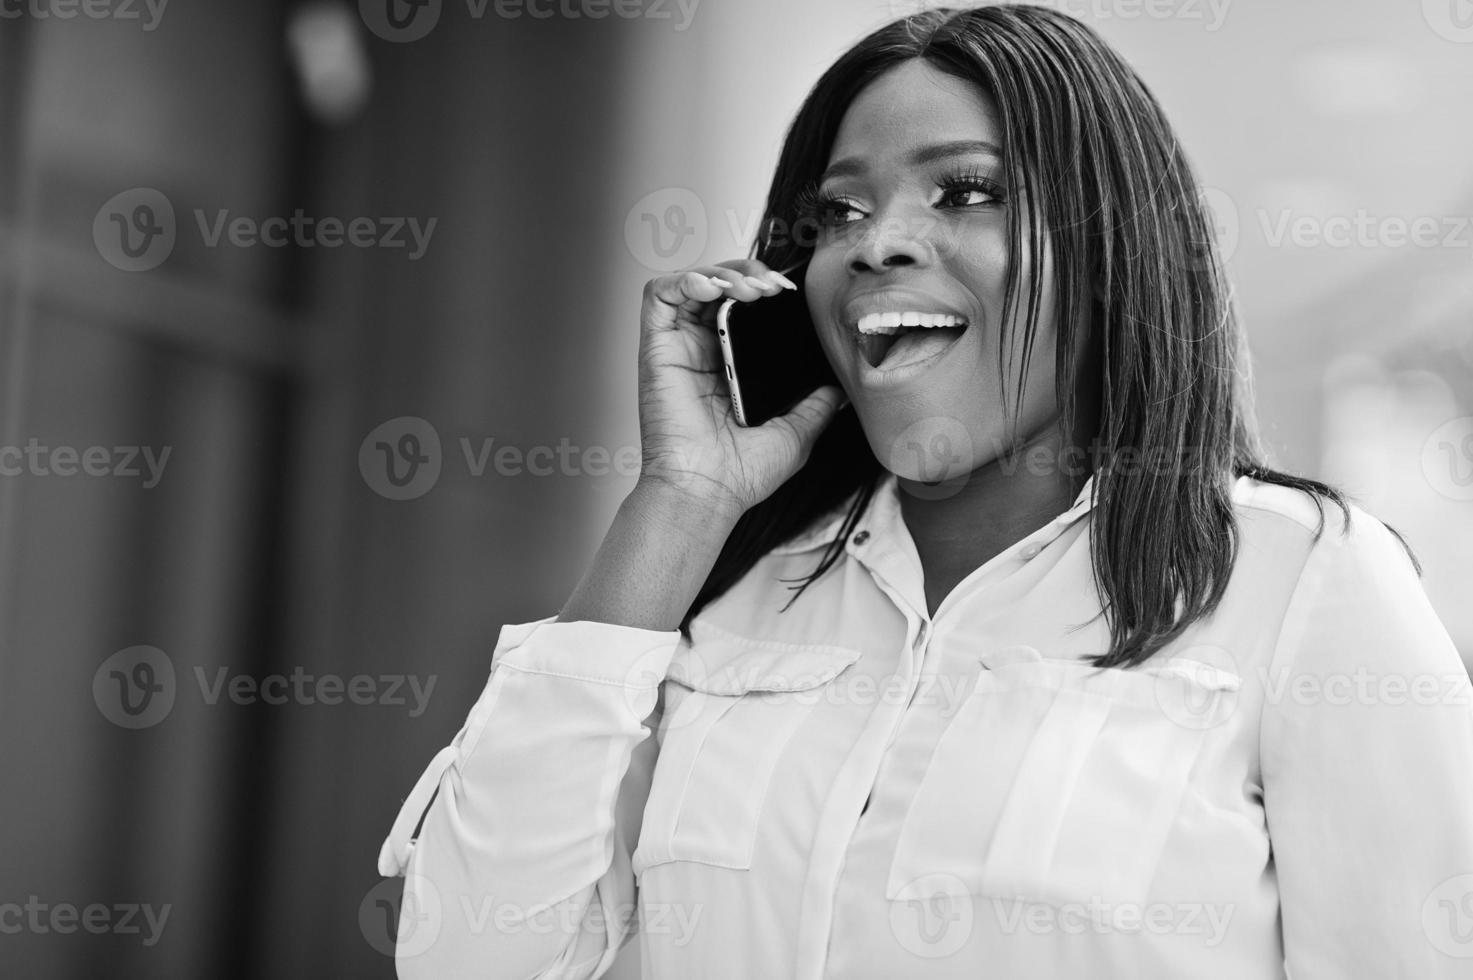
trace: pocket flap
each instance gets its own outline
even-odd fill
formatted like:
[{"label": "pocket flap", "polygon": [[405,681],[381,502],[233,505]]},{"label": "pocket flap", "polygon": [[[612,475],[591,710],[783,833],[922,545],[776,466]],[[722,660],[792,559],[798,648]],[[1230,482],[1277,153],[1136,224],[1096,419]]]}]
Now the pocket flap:
[{"label": "pocket flap", "polygon": [[862,650],[823,644],[796,644],[738,636],[697,620],[691,624],[691,644],[681,645],[669,665],[667,677],[695,690],[716,695],[740,695],[752,692],[783,692],[809,690],[828,683],[862,656]]}]

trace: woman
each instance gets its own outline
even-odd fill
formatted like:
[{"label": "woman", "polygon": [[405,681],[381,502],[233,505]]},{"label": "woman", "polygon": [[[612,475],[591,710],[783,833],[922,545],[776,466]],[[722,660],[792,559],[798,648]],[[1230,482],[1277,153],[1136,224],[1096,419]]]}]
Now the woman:
[{"label": "woman", "polygon": [[[502,629],[489,682],[458,737],[429,766],[384,845],[380,872],[407,876],[397,961],[401,977],[597,977],[637,931],[645,977],[957,977],[1306,978],[1466,976],[1473,943],[1462,917],[1473,905],[1473,712],[1468,677],[1421,589],[1415,560],[1396,534],[1324,484],[1269,470],[1254,443],[1242,343],[1194,177],[1159,107],[1132,70],[1085,25],[1037,7],[922,12],[868,36],[824,74],[798,114],[783,148],[755,257],[654,279],[644,293],[639,383],[644,468],[587,574],[558,616]],[[758,429],[734,425],[711,314],[724,296],[748,302],[793,285],[778,270],[799,270],[814,327],[844,391],[825,387]]]}]

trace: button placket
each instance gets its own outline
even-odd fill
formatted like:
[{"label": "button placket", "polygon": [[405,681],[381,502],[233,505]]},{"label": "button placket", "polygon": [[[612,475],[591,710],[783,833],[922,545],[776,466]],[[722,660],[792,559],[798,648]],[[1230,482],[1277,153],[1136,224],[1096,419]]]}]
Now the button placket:
[{"label": "button placket", "polygon": [[840,771],[818,821],[817,838],[803,885],[803,897],[798,929],[796,976],[817,980],[823,973],[835,902],[848,845],[875,792],[880,771],[919,684],[920,667],[918,657],[905,655],[907,648],[915,650],[918,638],[926,635],[929,623],[908,607],[899,594],[869,562],[863,562],[876,583],[906,617],[909,643],[899,649],[894,670],[904,673],[906,688],[904,698],[881,699]]}]

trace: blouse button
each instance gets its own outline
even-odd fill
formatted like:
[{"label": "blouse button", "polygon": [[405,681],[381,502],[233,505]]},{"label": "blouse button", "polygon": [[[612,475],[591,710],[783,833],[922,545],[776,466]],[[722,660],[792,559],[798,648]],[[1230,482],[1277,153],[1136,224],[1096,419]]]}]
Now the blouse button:
[{"label": "blouse button", "polygon": [[853,536],[852,543],[856,545],[862,545],[867,541],[870,535],[867,530],[861,530]]},{"label": "blouse button", "polygon": [[1027,546],[1022,550],[1021,555],[1025,560],[1029,560],[1037,556],[1042,551],[1042,546],[1036,543]]}]

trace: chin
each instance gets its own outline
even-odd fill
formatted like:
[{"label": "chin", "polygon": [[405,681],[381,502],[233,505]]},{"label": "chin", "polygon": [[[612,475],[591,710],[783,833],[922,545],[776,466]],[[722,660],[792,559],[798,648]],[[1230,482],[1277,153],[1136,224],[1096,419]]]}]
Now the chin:
[{"label": "chin", "polygon": [[885,469],[903,479],[926,483],[955,480],[964,477],[982,464],[985,453],[972,428],[953,412],[949,413],[934,405],[911,405],[910,410],[902,412],[898,403],[891,401],[880,405],[856,406],[865,435],[876,458]]}]

